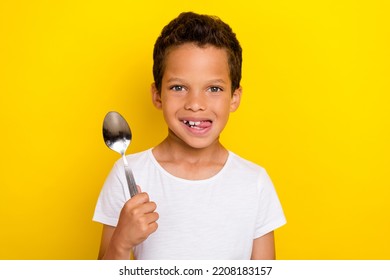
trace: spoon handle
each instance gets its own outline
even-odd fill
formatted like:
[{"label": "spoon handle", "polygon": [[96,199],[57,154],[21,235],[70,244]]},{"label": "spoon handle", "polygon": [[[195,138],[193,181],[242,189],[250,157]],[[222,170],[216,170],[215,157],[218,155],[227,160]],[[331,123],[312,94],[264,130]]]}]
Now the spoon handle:
[{"label": "spoon handle", "polygon": [[132,171],[130,167],[125,165],[124,167],[125,169],[126,180],[127,180],[129,191],[130,193],[130,197],[132,197],[138,193],[138,192],[134,178]]}]

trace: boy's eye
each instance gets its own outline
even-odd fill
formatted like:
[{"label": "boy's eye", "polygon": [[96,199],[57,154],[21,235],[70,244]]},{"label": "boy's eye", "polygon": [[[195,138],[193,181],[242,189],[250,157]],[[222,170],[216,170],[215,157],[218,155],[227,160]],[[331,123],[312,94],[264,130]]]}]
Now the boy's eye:
[{"label": "boy's eye", "polygon": [[209,88],[209,91],[214,93],[218,92],[223,91],[220,87],[213,86]]},{"label": "boy's eye", "polygon": [[171,86],[170,89],[174,91],[183,91],[184,89],[184,87],[179,85],[173,85],[175,86]]}]

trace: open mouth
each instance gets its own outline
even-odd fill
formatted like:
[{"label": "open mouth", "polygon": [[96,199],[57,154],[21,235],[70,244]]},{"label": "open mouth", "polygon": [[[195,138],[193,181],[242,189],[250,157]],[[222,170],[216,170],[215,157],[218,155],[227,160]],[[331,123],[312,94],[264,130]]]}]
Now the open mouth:
[{"label": "open mouth", "polygon": [[198,129],[205,129],[210,127],[212,123],[213,122],[209,120],[199,121],[182,120],[182,122],[186,125],[191,128]]}]

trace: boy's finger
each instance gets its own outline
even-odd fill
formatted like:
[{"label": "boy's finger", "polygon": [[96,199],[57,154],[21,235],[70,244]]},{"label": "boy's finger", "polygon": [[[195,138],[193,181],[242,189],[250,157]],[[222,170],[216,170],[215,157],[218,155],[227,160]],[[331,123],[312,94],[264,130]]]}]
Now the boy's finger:
[{"label": "boy's finger", "polygon": [[149,224],[149,235],[157,230],[158,226],[159,225],[155,222],[153,222]]},{"label": "boy's finger", "polygon": [[139,213],[148,214],[146,213],[151,213],[155,211],[157,207],[156,203],[152,202],[146,202],[148,203],[144,203],[141,205],[137,206],[137,211],[139,211]]},{"label": "boy's finger", "polygon": [[125,205],[127,207],[132,207],[149,202],[149,197],[147,193],[138,193],[128,200]]},{"label": "boy's finger", "polygon": [[149,224],[156,222],[159,218],[159,214],[156,212],[151,212],[153,213],[149,213],[145,215],[145,222]]}]

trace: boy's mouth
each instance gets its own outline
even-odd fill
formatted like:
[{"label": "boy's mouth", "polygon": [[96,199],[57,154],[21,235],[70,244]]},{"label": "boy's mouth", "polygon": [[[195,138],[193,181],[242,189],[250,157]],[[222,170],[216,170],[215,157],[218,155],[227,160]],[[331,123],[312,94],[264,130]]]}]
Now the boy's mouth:
[{"label": "boy's mouth", "polygon": [[200,129],[205,129],[210,127],[212,123],[212,121],[210,120],[194,121],[186,120],[182,120],[182,122],[186,125],[191,128]]}]

